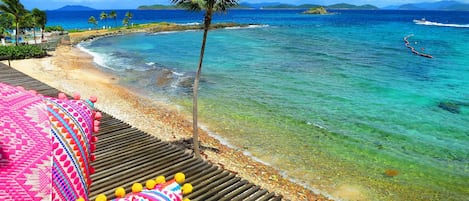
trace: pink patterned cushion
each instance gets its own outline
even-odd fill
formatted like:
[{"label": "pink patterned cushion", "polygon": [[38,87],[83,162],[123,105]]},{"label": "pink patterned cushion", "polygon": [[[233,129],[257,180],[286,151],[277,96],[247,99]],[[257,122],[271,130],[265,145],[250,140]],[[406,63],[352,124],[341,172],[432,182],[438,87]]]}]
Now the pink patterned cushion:
[{"label": "pink patterned cushion", "polygon": [[7,200],[57,200],[72,201],[82,197],[87,198],[88,189],[91,184],[90,175],[95,171],[89,164],[95,158],[92,154],[97,138],[92,136],[92,132],[97,132],[99,123],[96,119],[100,117],[100,113],[95,113],[93,108],[96,98],[89,98],[93,100],[80,100],[79,95],[74,95],[75,100],[68,100],[64,94],[59,94],[59,99],[38,95],[33,91],[26,91],[20,87],[14,87],[0,83],[0,172],[0,201]]},{"label": "pink patterned cushion", "polygon": [[95,146],[91,141],[95,141],[92,135],[94,127],[94,118],[93,103],[89,101],[79,100],[73,100],[50,98],[43,98],[46,103],[51,125],[53,155],[53,166],[52,173],[53,187],[52,196],[53,200],[75,200],[81,197],[87,197],[88,193],[88,189],[91,184],[90,176],[94,171],[90,164]]},{"label": "pink patterned cushion", "polygon": [[0,200],[31,200],[35,201],[51,199],[51,167],[52,163],[51,150],[50,124],[47,116],[46,107],[41,98],[30,92],[1,83],[0,84],[0,156]]}]

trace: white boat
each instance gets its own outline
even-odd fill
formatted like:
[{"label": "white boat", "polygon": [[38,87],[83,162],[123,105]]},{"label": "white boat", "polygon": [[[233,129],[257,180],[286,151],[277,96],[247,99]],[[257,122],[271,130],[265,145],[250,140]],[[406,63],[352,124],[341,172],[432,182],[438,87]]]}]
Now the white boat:
[{"label": "white boat", "polygon": [[424,18],[423,18],[419,20],[414,19],[413,22],[417,23],[426,24],[424,23],[429,22]]}]

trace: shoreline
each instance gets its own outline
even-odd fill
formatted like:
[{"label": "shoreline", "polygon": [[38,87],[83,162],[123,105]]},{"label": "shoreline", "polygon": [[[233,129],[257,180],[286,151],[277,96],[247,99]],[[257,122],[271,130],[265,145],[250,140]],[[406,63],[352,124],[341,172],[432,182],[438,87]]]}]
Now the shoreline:
[{"label": "shoreline", "polygon": [[[140,96],[129,89],[118,84],[118,78],[99,69],[93,62],[93,57],[75,46],[71,46],[79,37],[70,35],[71,40],[58,46],[54,52],[50,52],[51,56],[39,59],[16,60],[11,62],[12,67],[59,90],[69,94],[79,92],[84,98],[93,95],[98,96],[97,108],[141,130],[162,140],[172,142],[192,137],[192,130],[191,115],[182,113],[176,106],[161,102],[156,102],[145,97]],[[199,128],[201,145],[217,149],[218,153],[208,150],[203,152],[203,158],[208,161],[270,191],[278,193],[291,200],[330,200],[324,196],[318,194],[295,182],[289,178],[285,178],[280,171],[228,146],[209,133],[206,128]],[[80,35],[88,37],[87,32]]]}]

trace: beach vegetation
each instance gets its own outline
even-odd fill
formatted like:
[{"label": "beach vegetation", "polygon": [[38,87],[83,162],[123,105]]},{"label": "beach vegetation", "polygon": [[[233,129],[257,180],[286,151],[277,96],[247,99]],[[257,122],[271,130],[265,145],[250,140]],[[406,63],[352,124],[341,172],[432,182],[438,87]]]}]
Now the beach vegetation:
[{"label": "beach vegetation", "polygon": [[[41,28],[42,34],[46,25],[47,21],[47,17],[46,12],[35,8],[31,12],[26,10],[23,4],[21,4],[19,0],[1,0],[2,4],[0,4],[0,12],[2,12],[0,21],[1,27],[0,29],[1,33],[0,34],[2,38],[8,35],[15,35],[15,45],[18,45],[22,38],[20,38],[20,34],[28,33],[25,29],[32,28],[34,40],[36,44],[36,28]],[[16,29],[12,34],[8,31],[12,29]]]},{"label": "beach vegetation", "polygon": [[4,14],[0,14],[0,38],[4,38],[11,35],[8,31],[9,30],[13,28],[13,19],[10,15],[3,13]]},{"label": "beach vegetation", "polygon": [[20,46],[0,46],[0,57],[6,57],[13,60],[14,59],[38,58],[42,57],[47,56],[47,52],[40,47],[39,46],[31,45],[22,45]]},{"label": "beach vegetation", "polygon": [[102,11],[100,15],[100,20],[105,22],[108,17],[108,14],[106,12]]},{"label": "beach vegetation", "polygon": [[126,17],[125,17],[122,22],[123,26],[128,26],[129,22],[129,19]]},{"label": "beach vegetation", "polygon": [[0,5],[0,10],[11,17],[12,17],[15,29],[16,29],[15,35],[16,41],[15,39],[15,44],[18,45],[19,37],[20,22],[27,12],[26,8],[25,10],[23,3],[22,5],[19,0],[0,0],[4,3]]},{"label": "beach vegetation", "polygon": [[327,10],[322,6],[317,7],[311,8],[306,11],[302,12],[305,14],[312,14],[321,15],[328,14]]},{"label": "beach vegetation", "polygon": [[93,25],[95,28],[96,30],[97,28],[98,23],[95,17],[94,16],[90,16],[88,20],[88,23]]},{"label": "beach vegetation", "polygon": [[56,26],[48,26],[44,28],[45,32],[48,32],[61,31],[61,32],[65,30],[64,29],[62,26],[58,25]]},{"label": "beach vegetation", "polygon": [[117,15],[116,11],[112,10],[109,14],[109,18],[114,19],[115,25],[116,28],[117,26]]},{"label": "beach vegetation", "polygon": [[[39,27],[41,30],[41,40],[44,40],[44,32],[46,27],[47,21],[47,15],[45,11],[40,10],[36,8],[35,7],[32,11],[32,14],[34,22],[34,27]],[[36,38],[35,35],[35,30],[34,33],[34,38]]]},{"label": "beach vegetation", "polygon": [[177,6],[185,8],[191,11],[195,11],[197,12],[203,10],[205,11],[204,18],[203,30],[204,30],[200,52],[198,68],[197,69],[193,87],[193,133],[194,149],[194,153],[197,158],[200,158],[198,131],[197,119],[198,115],[198,107],[197,103],[198,97],[198,91],[200,76],[202,71],[202,67],[206,44],[208,32],[212,21],[212,16],[214,11],[226,12],[227,8],[233,7],[238,5],[238,0],[171,0],[171,2]]},{"label": "beach vegetation", "polygon": [[131,22],[131,21],[133,17],[133,15],[129,10],[127,13],[126,11],[125,17],[123,21],[123,23],[126,27],[127,26],[132,23]]}]

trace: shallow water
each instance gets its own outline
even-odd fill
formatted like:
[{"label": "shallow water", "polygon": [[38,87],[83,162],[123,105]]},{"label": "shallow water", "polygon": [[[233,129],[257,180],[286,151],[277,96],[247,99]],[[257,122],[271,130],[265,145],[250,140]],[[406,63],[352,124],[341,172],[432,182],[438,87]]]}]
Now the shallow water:
[{"label": "shallow water", "polygon": [[[469,29],[460,27],[428,26],[415,24],[411,20],[425,17],[433,22],[449,24],[469,24],[468,12],[402,11],[341,11],[333,15],[319,16],[303,15],[296,11],[249,11],[235,10],[226,15],[216,17],[214,21],[230,21],[267,25],[253,28],[216,30],[210,32],[207,47],[199,98],[201,121],[209,130],[241,150],[277,168],[294,180],[321,192],[346,199],[387,200],[465,200],[469,195],[469,76]],[[197,31],[153,34],[137,34],[104,38],[80,45],[94,54],[96,62],[121,77],[122,84],[139,89],[141,93],[182,106],[189,113],[191,109],[191,82],[197,63],[202,32]],[[414,55],[404,45],[403,37],[414,34],[409,40],[416,49],[434,57],[430,59]],[[397,170],[397,176],[386,176],[385,170]],[[185,22],[181,16],[176,22]]]}]

